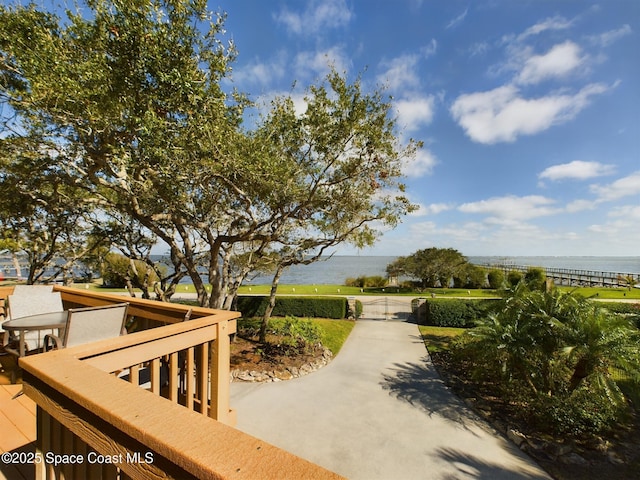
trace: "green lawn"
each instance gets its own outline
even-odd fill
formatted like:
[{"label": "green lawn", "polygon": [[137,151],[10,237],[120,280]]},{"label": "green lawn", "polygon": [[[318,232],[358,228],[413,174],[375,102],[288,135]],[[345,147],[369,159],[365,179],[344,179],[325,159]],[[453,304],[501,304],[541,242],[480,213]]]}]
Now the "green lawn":
[{"label": "green lawn", "polygon": [[419,330],[423,338],[425,345],[430,353],[435,353],[449,350],[452,340],[467,330],[468,329],[463,328],[424,326],[419,326]]},{"label": "green lawn", "polygon": [[[437,288],[427,289],[421,292],[414,292],[396,287],[376,288],[369,288],[349,287],[342,285],[298,285],[284,284],[279,286],[278,291],[279,295],[334,295],[347,296],[358,295],[399,295],[431,298],[432,294],[437,298],[448,297],[476,298],[483,297],[499,297],[495,290],[487,289],[461,289],[451,288],[445,289]],[[588,287],[557,287],[568,292],[575,290],[583,296],[601,299],[640,300],[640,289]],[[250,294],[269,295],[271,285],[240,286],[239,294]],[[98,283],[88,284],[91,290],[107,292],[126,292],[126,289],[104,289]],[[195,293],[195,289],[192,284],[182,284],[178,286],[177,293]],[[79,288],[86,288],[86,284],[75,284]]]},{"label": "green lawn", "polygon": [[347,320],[319,319],[312,319],[312,321],[320,326],[323,331],[322,343],[327,348],[336,356],[339,352],[355,325],[355,321]]},{"label": "green lawn", "polygon": [[591,297],[602,299],[617,299],[640,300],[640,288],[634,288],[630,289],[624,288],[612,288],[590,287],[558,287],[564,291],[575,291],[583,296],[588,298]]}]

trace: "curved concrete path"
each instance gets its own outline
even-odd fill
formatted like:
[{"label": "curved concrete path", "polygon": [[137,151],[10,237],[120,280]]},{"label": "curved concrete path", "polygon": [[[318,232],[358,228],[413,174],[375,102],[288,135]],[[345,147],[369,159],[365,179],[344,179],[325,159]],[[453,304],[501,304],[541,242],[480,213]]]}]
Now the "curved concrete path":
[{"label": "curved concrete path", "polygon": [[301,378],[283,382],[262,384],[234,383],[231,389],[231,403],[238,413],[238,429],[260,438],[353,480],[456,479],[550,479],[544,471],[465,407],[463,403],[448,390],[438,376],[429,358],[416,325],[400,321],[359,320],[339,355],[327,367]]}]

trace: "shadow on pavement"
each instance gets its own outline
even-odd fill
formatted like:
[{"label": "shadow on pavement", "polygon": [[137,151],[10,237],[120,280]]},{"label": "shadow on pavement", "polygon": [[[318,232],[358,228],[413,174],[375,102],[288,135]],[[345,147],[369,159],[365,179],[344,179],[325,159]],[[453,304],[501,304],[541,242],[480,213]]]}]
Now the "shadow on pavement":
[{"label": "shadow on pavement", "polygon": [[383,389],[388,390],[390,394],[424,411],[430,415],[437,415],[465,426],[471,424],[478,425],[478,418],[464,406],[461,400],[452,393],[445,385],[430,362],[429,357],[424,357],[420,363],[395,364],[388,373],[384,373],[381,385]]},{"label": "shadow on pavement", "polygon": [[[544,474],[525,471],[521,469],[510,469],[499,465],[493,464],[462,451],[448,448],[442,448],[437,451],[437,456],[454,466],[466,478],[472,478],[480,480],[547,480],[551,478]],[[462,477],[458,475],[449,475],[444,479],[449,480],[456,480]]]}]

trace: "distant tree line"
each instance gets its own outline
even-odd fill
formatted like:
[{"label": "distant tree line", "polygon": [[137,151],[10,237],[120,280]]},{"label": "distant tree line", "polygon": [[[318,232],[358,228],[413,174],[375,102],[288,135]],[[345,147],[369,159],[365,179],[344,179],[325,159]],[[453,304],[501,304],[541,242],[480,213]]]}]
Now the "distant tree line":
[{"label": "distant tree line", "polygon": [[544,269],[532,266],[525,274],[517,271],[508,272],[507,277],[501,270],[495,269],[488,270],[482,267],[471,264],[460,252],[452,248],[431,248],[419,250],[410,255],[400,257],[386,266],[386,272],[389,278],[407,277],[415,280],[410,283],[419,288],[447,288],[451,287],[475,289],[488,287],[494,289],[499,289],[505,287],[512,287],[523,281],[533,290],[541,290],[545,288],[546,278]]}]

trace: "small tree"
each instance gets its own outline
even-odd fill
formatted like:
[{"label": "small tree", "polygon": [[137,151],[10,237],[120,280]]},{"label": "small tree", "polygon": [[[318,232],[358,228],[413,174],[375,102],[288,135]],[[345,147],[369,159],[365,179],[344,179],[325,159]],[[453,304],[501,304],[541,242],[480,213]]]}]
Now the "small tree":
[{"label": "small tree", "polygon": [[450,248],[427,248],[429,249],[420,250],[406,257],[401,257],[387,266],[387,273],[402,274],[421,280],[423,287],[434,287],[439,286],[443,288],[447,288],[454,277],[459,275],[467,268],[468,262],[466,258],[461,253],[454,249]]},{"label": "small tree", "polygon": [[502,288],[505,280],[504,274],[501,270],[495,269],[491,269],[488,273],[487,277],[490,288],[496,290]]},{"label": "small tree", "polygon": [[526,272],[524,276],[524,281],[530,290],[546,290],[546,273],[544,269],[539,267],[529,267]]}]

